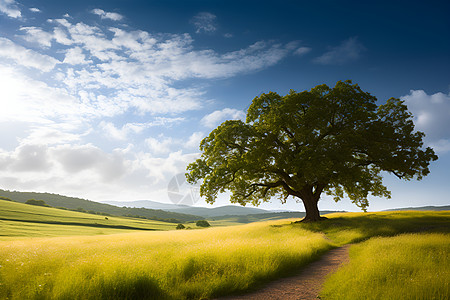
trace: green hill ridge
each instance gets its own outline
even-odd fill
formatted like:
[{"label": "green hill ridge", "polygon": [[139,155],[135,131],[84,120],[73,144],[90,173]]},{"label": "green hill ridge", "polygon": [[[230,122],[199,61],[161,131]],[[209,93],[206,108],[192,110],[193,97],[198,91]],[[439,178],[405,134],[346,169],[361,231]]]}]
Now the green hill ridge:
[{"label": "green hill ridge", "polygon": [[29,199],[43,200],[52,207],[63,208],[96,214],[105,214],[119,216],[140,217],[155,220],[166,221],[174,223],[179,223],[204,219],[203,217],[195,215],[172,212],[156,209],[137,208],[125,207],[120,207],[79,198],[65,196],[57,194],[46,193],[10,191],[0,189],[0,197],[8,198],[14,201],[24,203]]}]

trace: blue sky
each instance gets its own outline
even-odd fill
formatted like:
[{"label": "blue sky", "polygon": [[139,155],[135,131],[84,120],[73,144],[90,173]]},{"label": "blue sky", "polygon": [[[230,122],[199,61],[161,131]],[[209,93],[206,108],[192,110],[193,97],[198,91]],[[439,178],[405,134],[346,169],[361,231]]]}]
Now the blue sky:
[{"label": "blue sky", "polygon": [[[0,0],[0,188],[12,190],[49,192],[85,198],[97,201],[146,199],[169,203],[168,183],[199,155],[198,143],[214,128],[226,119],[242,119],[252,99],[263,92],[274,91],[284,95],[291,89],[302,91],[324,83],[332,86],[339,80],[350,79],[378,98],[380,104],[392,97],[404,99],[415,118],[416,129],[426,132],[426,145],[434,148],[440,159],[431,165],[431,175],[419,182],[405,182],[385,173],[385,183],[392,192],[392,200],[372,198],[369,211],[396,207],[450,204],[448,185],[450,173],[450,4],[446,1],[282,1],[42,1]],[[358,210],[347,200],[336,204],[325,195],[318,204],[321,209]],[[304,209],[292,199],[284,206],[275,201],[261,206],[270,209]],[[216,205],[227,205],[227,195],[222,195]],[[196,192],[184,185],[178,193]],[[200,206],[206,205],[201,199],[194,204]]]}]

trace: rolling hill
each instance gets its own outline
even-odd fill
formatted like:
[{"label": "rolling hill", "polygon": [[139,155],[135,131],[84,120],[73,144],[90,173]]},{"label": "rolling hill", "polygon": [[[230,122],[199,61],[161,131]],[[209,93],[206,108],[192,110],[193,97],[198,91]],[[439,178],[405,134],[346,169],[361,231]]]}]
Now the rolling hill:
[{"label": "rolling hill", "polygon": [[0,199],[0,240],[16,237],[68,236],[75,235],[98,235],[129,232],[139,230],[171,230],[175,229],[175,224],[166,222],[111,216],[95,215],[87,213],[78,212],[61,209],[31,205],[13,201],[7,201]]},{"label": "rolling hill", "polygon": [[167,211],[185,214],[189,214],[201,216],[205,218],[209,218],[213,217],[231,215],[235,216],[238,215],[261,214],[266,213],[271,213],[271,211],[266,210],[257,208],[240,206],[234,205],[229,205],[218,207],[199,207],[183,205],[179,205],[162,203],[157,202],[148,200],[141,200],[137,201],[132,201],[128,202],[122,201],[106,201],[102,203],[106,203],[117,206],[124,206],[140,208],[155,209],[161,209]]},{"label": "rolling hill", "polygon": [[8,191],[0,189],[0,197],[5,197],[15,201],[25,203],[28,199],[44,200],[49,205],[53,207],[61,207],[73,210],[87,211],[93,213],[100,213],[121,216],[126,216],[143,217],[155,220],[159,220],[170,221],[174,223],[186,222],[203,219],[201,216],[174,212],[166,211],[159,209],[133,208],[131,207],[119,207],[111,205],[78,198],[64,196],[56,194],[46,193]]}]

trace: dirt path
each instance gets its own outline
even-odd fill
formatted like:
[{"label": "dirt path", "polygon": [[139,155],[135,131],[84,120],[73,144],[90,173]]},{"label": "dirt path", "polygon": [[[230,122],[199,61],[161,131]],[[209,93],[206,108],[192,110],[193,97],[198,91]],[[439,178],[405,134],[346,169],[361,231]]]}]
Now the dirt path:
[{"label": "dirt path", "polygon": [[219,298],[222,300],[244,300],[255,299],[253,300],[292,299],[317,299],[317,296],[325,280],[325,276],[330,273],[335,271],[341,264],[348,262],[348,250],[351,245],[345,245],[345,246],[331,250],[320,258],[319,260],[310,264],[298,275],[292,277],[284,278],[278,280],[270,283],[265,287],[255,292],[239,296],[234,296]]}]

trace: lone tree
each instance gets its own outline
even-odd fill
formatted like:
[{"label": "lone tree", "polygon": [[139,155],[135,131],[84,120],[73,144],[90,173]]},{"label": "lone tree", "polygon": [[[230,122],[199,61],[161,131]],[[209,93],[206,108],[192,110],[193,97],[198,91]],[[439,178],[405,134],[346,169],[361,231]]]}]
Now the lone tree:
[{"label": "lone tree", "polygon": [[429,162],[438,158],[431,148],[422,149],[424,133],[414,131],[412,116],[403,101],[391,97],[386,104],[377,106],[375,97],[361,90],[359,86],[349,81],[339,81],[333,89],[325,85],[317,86],[310,91],[296,92],[292,90],[286,97],[270,92],[255,98],[248,110],[245,123],[239,120],[225,121],[200,142],[201,158],[188,165],[186,175],[188,182],[193,183],[203,179],[200,190],[201,196],[205,196],[208,203],[213,203],[220,192],[231,191],[231,203],[259,205],[277,194],[283,204],[289,196],[302,200],[307,215],[302,221],[317,221],[321,219],[318,208],[318,202],[323,192],[334,197],[336,202],[342,199],[345,193],[351,201],[365,211],[368,205],[368,195],[390,197],[390,193],[383,184],[381,172],[385,171],[405,180],[415,179],[420,180],[429,173]]}]

